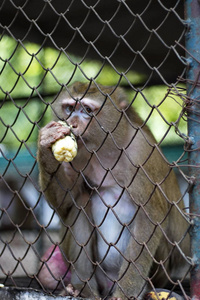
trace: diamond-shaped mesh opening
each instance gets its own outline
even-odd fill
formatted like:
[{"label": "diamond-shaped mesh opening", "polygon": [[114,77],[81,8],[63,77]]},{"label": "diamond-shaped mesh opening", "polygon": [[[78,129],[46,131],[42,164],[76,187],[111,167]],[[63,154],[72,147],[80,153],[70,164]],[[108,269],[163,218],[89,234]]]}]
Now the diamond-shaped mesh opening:
[{"label": "diamond-shaped mesh opening", "polygon": [[[190,186],[187,171],[187,140],[185,107],[186,103],[186,91],[183,79],[186,71],[183,49],[186,26],[183,20],[183,5],[181,1],[103,1],[10,1],[2,1],[0,8],[1,31],[0,52],[1,82],[0,87],[1,114],[0,119],[0,220],[1,224],[0,247],[0,282],[11,290],[0,289],[0,293],[10,292],[14,300],[22,292],[36,293],[38,298],[46,295],[68,295],[92,298],[97,297],[132,298],[143,299],[148,292],[165,287],[186,297],[188,293],[188,276],[192,265],[189,252],[188,190]],[[71,137],[72,146],[64,157],[71,156],[77,141],[77,155],[68,161],[58,162],[53,155],[52,144],[66,137]]]}]

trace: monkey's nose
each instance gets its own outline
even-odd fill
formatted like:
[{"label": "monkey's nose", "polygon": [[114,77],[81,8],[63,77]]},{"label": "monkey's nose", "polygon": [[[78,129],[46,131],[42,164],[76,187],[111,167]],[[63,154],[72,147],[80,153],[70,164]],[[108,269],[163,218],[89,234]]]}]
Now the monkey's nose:
[{"label": "monkey's nose", "polygon": [[77,117],[78,116],[73,116],[69,118],[68,121],[69,125],[74,129],[77,129],[78,128],[79,120]]},{"label": "monkey's nose", "polygon": [[78,127],[77,123],[70,124],[72,127],[74,129]]},{"label": "monkey's nose", "polygon": [[70,119],[72,120],[68,120],[68,124],[74,129],[76,129],[78,126],[78,124],[76,120]]}]

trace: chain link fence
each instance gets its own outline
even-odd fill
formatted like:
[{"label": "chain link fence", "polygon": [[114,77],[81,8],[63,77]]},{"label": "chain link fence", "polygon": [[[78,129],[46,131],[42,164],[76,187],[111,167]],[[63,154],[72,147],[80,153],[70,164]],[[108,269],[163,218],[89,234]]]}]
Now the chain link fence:
[{"label": "chain link fence", "polygon": [[[82,1],[57,1],[3,0],[0,6],[0,65],[1,69],[0,86],[0,221],[1,225],[0,242],[0,282],[6,287],[12,287],[10,300],[24,290],[31,292],[37,291],[38,298],[45,294],[49,296],[67,295],[89,297],[114,297],[143,299],[148,292],[165,287],[187,299],[190,293],[188,280],[192,265],[189,250],[189,232],[190,226],[188,192],[193,183],[187,174],[189,141],[187,131],[186,61],[184,43],[187,26],[184,20],[184,5],[182,1],[115,1]],[[70,162],[57,163],[50,149],[55,141],[69,134],[70,129],[78,143],[77,157]],[[65,120],[71,129],[57,122]],[[10,291],[2,288],[3,295]],[[185,267],[179,272],[178,265]]]}]

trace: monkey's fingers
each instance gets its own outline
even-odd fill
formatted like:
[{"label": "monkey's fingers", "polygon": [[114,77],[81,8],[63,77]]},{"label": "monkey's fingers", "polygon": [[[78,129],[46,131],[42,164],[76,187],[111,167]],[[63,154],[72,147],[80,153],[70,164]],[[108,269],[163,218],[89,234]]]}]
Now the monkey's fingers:
[{"label": "monkey's fingers", "polygon": [[68,284],[65,288],[61,293],[60,295],[63,296],[71,296],[76,298],[80,293],[77,289],[76,291],[73,286],[71,285],[73,284]]},{"label": "monkey's fingers", "polygon": [[150,292],[145,296],[144,300],[184,300],[184,298],[178,294],[174,292],[170,292],[169,290],[161,289],[156,289],[156,292],[152,291]]}]

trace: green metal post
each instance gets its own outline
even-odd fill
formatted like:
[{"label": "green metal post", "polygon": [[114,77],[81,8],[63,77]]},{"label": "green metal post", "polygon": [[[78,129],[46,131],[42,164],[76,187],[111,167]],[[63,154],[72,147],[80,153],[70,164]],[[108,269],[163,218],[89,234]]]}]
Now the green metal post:
[{"label": "green metal post", "polygon": [[186,38],[186,45],[188,66],[187,79],[188,84],[187,87],[187,93],[189,101],[188,110],[188,133],[189,137],[192,142],[189,152],[189,175],[194,178],[194,184],[190,196],[190,212],[192,220],[191,237],[191,253],[194,267],[191,272],[191,298],[194,300],[200,299],[200,0],[185,0],[186,19],[189,29]]}]

